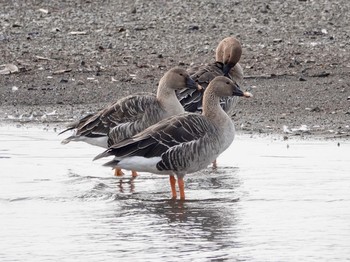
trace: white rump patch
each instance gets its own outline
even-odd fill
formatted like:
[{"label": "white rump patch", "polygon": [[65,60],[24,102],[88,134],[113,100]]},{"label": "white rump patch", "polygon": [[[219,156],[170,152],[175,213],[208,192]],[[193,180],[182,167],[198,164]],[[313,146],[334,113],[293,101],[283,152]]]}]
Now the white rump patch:
[{"label": "white rump patch", "polygon": [[156,173],[158,174],[165,173],[158,170],[157,171],[156,165],[161,159],[161,157],[156,157],[148,158],[137,156],[133,156],[131,157],[127,157],[122,159],[118,164],[119,167],[124,169],[131,170],[136,170],[142,172]]}]

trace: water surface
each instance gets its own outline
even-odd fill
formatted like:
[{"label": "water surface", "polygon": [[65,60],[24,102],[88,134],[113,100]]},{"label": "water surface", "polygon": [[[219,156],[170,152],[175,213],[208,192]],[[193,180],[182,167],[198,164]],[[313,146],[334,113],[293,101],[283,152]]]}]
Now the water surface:
[{"label": "water surface", "polygon": [[0,127],[0,216],[1,226],[0,261],[223,261],[345,261],[350,259],[350,143],[346,141],[286,141],[270,138],[254,138],[247,136],[237,136],[233,144],[218,160],[219,170],[208,169],[185,177],[187,202],[169,201],[170,189],[168,177],[143,173],[133,180],[128,172],[123,178],[115,178],[111,169],[100,166],[105,160],[91,162],[92,158],[103,150],[81,143],[72,143],[62,146],[56,132],[35,128]]}]

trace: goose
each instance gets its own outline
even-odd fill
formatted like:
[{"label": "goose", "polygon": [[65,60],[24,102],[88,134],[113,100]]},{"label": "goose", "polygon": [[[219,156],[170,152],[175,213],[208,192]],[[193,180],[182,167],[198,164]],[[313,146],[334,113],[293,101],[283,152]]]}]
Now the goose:
[{"label": "goose", "polygon": [[[179,68],[174,68],[167,71],[161,79],[160,79],[156,95],[152,93],[141,93],[128,96],[120,99],[113,104],[103,109],[91,116],[87,116],[78,121],[61,132],[60,134],[70,130],[74,129],[74,134],[63,140],[61,143],[66,144],[72,141],[83,141],[90,144],[106,148],[111,145],[119,142],[124,139],[131,137],[163,119],[171,116],[183,113],[184,109],[176,97],[175,90],[179,90],[185,88],[200,88],[190,77],[186,70]],[[117,168],[114,174],[118,176],[123,175],[123,172]],[[132,170],[132,176],[137,176],[136,172]]]},{"label": "goose", "polygon": [[[193,67],[187,70],[192,78],[197,82],[205,89],[211,81],[217,76],[226,76],[236,81],[237,84],[241,85],[243,80],[243,70],[240,64],[238,63],[241,57],[242,49],[240,42],[234,37],[225,37],[218,45],[216,49],[215,62],[210,64],[198,67]],[[177,92],[178,98],[185,109],[185,111],[194,112],[202,112],[202,106],[203,92],[194,90],[184,89]],[[220,100],[221,105],[226,112],[231,116],[232,116],[234,112],[233,109],[238,101],[238,97],[225,97]]]},{"label": "goose", "polygon": [[[240,64],[238,63],[241,57],[242,49],[240,42],[236,38],[231,36],[232,37],[227,37],[220,41],[216,49],[215,57],[216,61],[213,63],[199,67],[193,67],[187,70],[194,80],[202,86],[203,90],[184,89],[177,92],[178,99],[185,109],[185,111],[194,112],[201,112],[202,110],[203,91],[216,76],[226,76],[231,79],[233,79],[239,86],[243,81],[243,70]],[[220,104],[224,110],[231,118],[234,114],[234,109],[238,101],[238,96],[231,97],[224,97],[220,99]],[[212,164],[213,169],[217,168],[217,162],[215,159]]]},{"label": "goose", "polygon": [[176,183],[177,178],[180,197],[180,200],[185,200],[184,184],[184,175],[196,172],[205,168],[230,146],[234,138],[234,123],[220,105],[220,98],[231,96],[240,96],[249,97],[252,95],[248,92],[242,92],[236,82],[224,76],[218,76],[211,81],[204,93],[203,102],[203,110],[202,114],[187,112],[183,114],[173,116],[163,120],[156,124],[149,127],[140,133],[130,138],[115,144],[110,147],[105,151],[95,157],[94,160],[110,156],[115,156],[112,160],[103,164],[106,166],[152,173],[169,175],[172,195],[173,200],[177,198]]}]

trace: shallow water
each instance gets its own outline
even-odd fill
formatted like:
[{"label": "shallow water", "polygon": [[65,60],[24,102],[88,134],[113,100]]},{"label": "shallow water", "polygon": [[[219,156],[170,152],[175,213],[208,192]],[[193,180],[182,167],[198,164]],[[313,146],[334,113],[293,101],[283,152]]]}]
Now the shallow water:
[{"label": "shallow water", "polygon": [[169,201],[170,189],[168,177],[143,173],[134,180],[128,173],[122,178],[115,178],[111,169],[100,166],[105,160],[91,162],[92,158],[103,150],[81,143],[71,143],[64,146],[59,143],[65,136],[58,137],[55,132],[38,129],[0,127],[0,216],[1,226],[0,261],[207,261],[344,261],[350,259],[350,141],[281,141],[268,138],[251,138],[247,136],[237,136],[233,144],[218,160],[219,169],[215,171],[209,169],[185,177],[187,202]]}]

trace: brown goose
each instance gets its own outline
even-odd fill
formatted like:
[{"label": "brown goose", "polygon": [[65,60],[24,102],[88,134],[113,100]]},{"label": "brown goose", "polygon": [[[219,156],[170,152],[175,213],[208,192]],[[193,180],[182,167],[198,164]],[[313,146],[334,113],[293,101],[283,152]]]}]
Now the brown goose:
[{"label": "brown goose", "polygon": [[236,83],[226,77],[220,76],[212,80],[204,93],[202,114],[192,113],[186,113],[167,118],[136,135],[119,143],[115,144],[99,155],[94,160],[104,157],[110,156],[114,156],[114,159],[104,164],[106,166],[153,173],[170,175],[170,179],[172,198],[176,199],[177,195],[176,188],[176,176],[178,180],[178,184],[180,195],[180,199],[185,200],[183,175],[198,171],[206,167],[220,155],[225,150],[229,147],[234,138],[234,125],[232,120],[220,106],[220,99],[224,97],[233,96],[240,96],[251,97],[250,93],[241,91]]},{"label": "brown goose", "polygon": [[[220,42],[216,49],[216,62],[203,66],[190,68],[188,71],[192,78],[205,89],[211,81],[217,76],[226,76],[233,80],[240,85],[243,80],[243,69],[238,63],[242,53],[242,48],[240,43],[235,37],[227,37]],[[194,90],[184,89],[177,92],[178,98],[185,109],[185,111],[192,112],[202,112],[202,104],[203,92]],[[231,116],[233,113],[233,109],[238,100],[238,97],[228,97],[220,99],[220,103],[224,110]]]},{"label": "brown goose", "polygon": [[[60,134],[69,130],[74,129],[74,134],[61,142],[65,145],[71,141],[82,141],[105,148],[126,138],[128,138],[140,132],[163,119],[171,116],[183,113],[184,109],[176,97],[175,90],[186,88],[195,89],[200,87],[192,80],[187,72],[183,69],[178,68],[174,68],[170,70],[161,78],[158,86],[157,95],[150,93],[144,93],[132,95],[123,98],[95,114],[89,117],[84,118],[60,133]],[[116,175],[122,175],[121,169],[116,169]],[[132,175],[136,175],[135,171]]]}]

